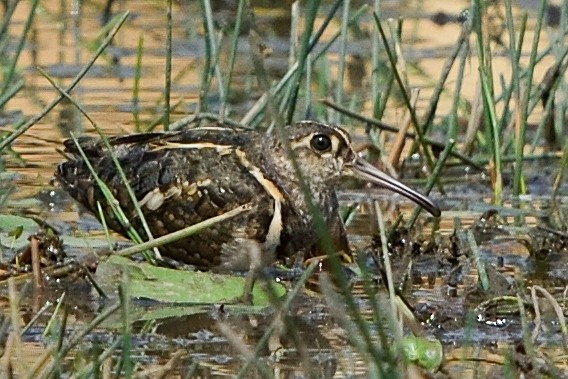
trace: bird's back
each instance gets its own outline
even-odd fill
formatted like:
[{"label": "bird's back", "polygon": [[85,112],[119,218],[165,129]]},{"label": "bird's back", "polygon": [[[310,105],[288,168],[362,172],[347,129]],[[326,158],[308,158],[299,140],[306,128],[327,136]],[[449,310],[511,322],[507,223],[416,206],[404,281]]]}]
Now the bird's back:
[{"label": "bird's back", "polygon": [[[245,150],[254,143],[255,134],[224,128],[213,127],[180,132],[139,134],[109,139],[113,151],[143,212],[153,237],[158,237],[181,229],[248,203],[253,204],[253,209],[232,219],[207,229],[198,235],[165,246],[160,250],[167,256],[206,269],[214,268],[221,263],[220,251],[227,242],[240,238],[256,239],[263,242],[273,211],[271,197],[243,165],[236,152]],[[69,159],[58,166],[56,176],[68,193],[94,214],[98,215],[97,202],[101,204],[106,222],[111,228],[123,234],[125,230],[112,211],[74,141],[68,140],[65,144]],[[78,142],[96,173],[111,191],[134,227],[145,237],[142,226],[113,158],[99,138],[83,137]]]}]

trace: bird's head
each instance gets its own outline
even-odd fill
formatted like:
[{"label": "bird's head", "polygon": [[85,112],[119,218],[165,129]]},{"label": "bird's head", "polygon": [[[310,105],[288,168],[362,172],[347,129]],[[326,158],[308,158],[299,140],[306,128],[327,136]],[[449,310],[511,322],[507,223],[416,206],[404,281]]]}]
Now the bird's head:
[{"label": "bird's head", "polygon": [[440,210],[430,199],[384,173],[360,157],[353,148],[349,134],[341,128],[310,121],[305,121],[286,128],[292,151],[307,181],[312,184],[316,183],[333,185],[338,178],[348,176],[362,179],[405,196],[419,205],[435,216],[440,216]]}]

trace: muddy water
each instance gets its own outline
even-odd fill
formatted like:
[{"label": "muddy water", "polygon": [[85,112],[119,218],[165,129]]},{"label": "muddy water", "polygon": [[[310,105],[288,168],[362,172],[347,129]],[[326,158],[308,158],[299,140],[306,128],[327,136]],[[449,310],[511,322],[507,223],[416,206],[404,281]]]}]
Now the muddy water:
[{"label": "muddy water", "polygon": [[[120,1],[114,4],[113,12],[129,11],[131,16],[105,55],[98,60],[73,93],[92,119],[110,136],[136,131],[133,92],[138,45],[143,40],[140,86],[137,107],[142,130],[160,119],[163,101],[166,31],[164,6],[159,2]],[[19,66],[26,85],[20,94],[8,103],[4,115],[13,123],[37,113],[56,96],[56,92],[34,67],[40,66],[61,85],[66,85],[90,58],[101,29],[102,2],[42,2]],[[61,159],[57,151],[69,133],[93,133],[93,128],[70,103],[63,102],[15,142],[14,149],[24,162],[6,156],[7,171],[17,176],[4,184],[13,186],[5,212],[39,216],[65,235],[90,232],[102,237],[101,228],[93,217],[80,212],[65,194],[50,185],[54,168]],[[241,366],[240,351],[230,344],[212,321],[221,318],[244,338],[249,348],[254,348],[270,319],[270,313],[252,316],[235,313],[220,315],[215,307],[205,307],[188,316],[164,318],[159,321],[136,321],[133,345],[137,360],[149,373],[176,357],[174,372],[183,376],[194,362],[199,362],[198,373],[206,378],[235,374]],[[450,356],[463,354],[448,347],[461,345],[467,332],[467,342],[493,346],[517,340],[520,335],[519,319],[492,314],[477,323],[464,317],[464,310],[476,303],[468,297],[468,285],[475,282],[474,271],[463,270],[464,279],[455,287],[448,286],[447,278],[454,274],[447,262],[435,254],[425,254],[413,263],[418,267],[407,295],[422,315],[428,332],[442,339]],[[543,269],[555,289],[560,289],[567,275],[560,269],[553,272],[529,259],[529,250],[519,240],[537,225],[566,222],[566,200],[562,210],[550,205],[547,195],[553,171],[542,173],[539,166],[534,166],[534,180],[528,183],[532,192],[543,196],[532,196],[519,203],[508,201],[499,209],[499,224],[478,226],[481,255],[501,271],[526,271],[539,278]],[[394,2],[384,4],[382,18],[404,16],[403,45],[408,62],[421,68],[408,70],[410,83],[421,88],[418,112],[425,110],[444,61],[460,33],[460,26],[455,23],[436,25],[430,18],[441,11],[453,18],[469,5],[467,1]],[[342,377],[366,373],[365,367],[320,297],[306,295],[292,312],[302,340],[307,341],[315,377]],[[172,85],[171,102],[177,106],[171,115],[172,122],[197,110],[205,52],[199,2],[189,1],[174,4],[172,77],[177,78]],[[481,214],[492,208],[489,178],[468,168],[461,167],[448,173],[460,181],[445,195],[433,195],[445,211],[437,226],[429,217],[422,217],[423,234],[434,228],[446,239],[456,227],[463,231],[477,224]],[[259,3],[254,7],[257,27],[270,52],[266,62],[270,77],[277,79],[287,70],[290,20],[289,4],[284,1],[280,7]],[[346,104],[353,98],[366,101],[363,107],[368,113],[372,106],[362,91],[368,92],[370,44],[365,34],[372,26],[372,17],[367,13],[349,46],[350,62],[346,82]],[[233,95],[230,101],[231,118],[239,119],[261,93],[250,67],[246,37],[241,37]],[[55,298],[65,291],[67,297],[88,300],[74,303],[72,327],[92,319],[105,305],[86,285],[78,286],[75,280],[70,287],[64,283],[47,297]],[[345,190],[340,196],[343,204],[379,199],[388,221],[393,222],[400,207],[407,220],[411,206],[375,190]],[[364,205],[349,227],[351,243],[360,249],[370,245],[375,229],[372,207]],[[292,378],[300,370],[293,352],[286,350],[287,354],[278,364],[266,361],[270,367]],[[473,62],[466,70],[463,96],[472,100],[476,86],[477,70]],[[23,2],[17,8],[15,21],[10,27],[11,35],[20,36],[30,4]],[[404,116],[403,107],[393,103],[382,120],[397,125]],[[25,338],[32,348],[43,349],[40,326],[29,331]],[[105,347],[113,338],[111,329],[102,329],[88,338]],[[229,24],[235,12],[221,7],[213,12],[218,25]],[[509,76],[508,65],[505,57],[494,60],[494,72]],[[136,312],[149,313],[162,305],[142,302],[136,305]],[[218,112],[218,99],[213,90],[206,103],[210,112]],[[452,96],[443,95],[439,115],[451,106]],[[547,57],[534,77],[539,81],[550,62]],[[335,46],[328,57],[333,73],[338,50]],[[370,314],[369,304],[364,295],[360,297],[361,310]],[[543,338],[550,344],[558,343],[559,337],[552,332]],[[28,319],[41,305],[30,300]],[[219,59],[226,63],[228,50],[226,39]],[[406,268],[402,259],[394,268],[403,277]],[[341,24],[337,18],[329,28],[336,31]],[[492,352],[480,348],[475,354],[486,356]],[[562,256],[548,265],[561,267]],[[92,355],[94,348],[84,347],[83,355]],[[530,26],[525,40],[533,39]],[[456,73],[452,72],[449,83],[454,83]],[[69,249],[74,254],[81,254],[80,249]],[[323,42],[332,34],[326,31]],[[2,128],[11,127],[8,121]]]}]

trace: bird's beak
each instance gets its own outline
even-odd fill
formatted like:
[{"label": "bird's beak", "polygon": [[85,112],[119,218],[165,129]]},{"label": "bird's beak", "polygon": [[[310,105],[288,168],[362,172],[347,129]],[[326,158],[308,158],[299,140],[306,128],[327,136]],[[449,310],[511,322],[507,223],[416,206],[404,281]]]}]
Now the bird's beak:
[{"label": "bird's beak", "polygon": [[404,196],[415,202],[434,216],[438,218],[441,214],[440,209],[428,198],[389,176],[361,158],[355,158],[352,162],[345,166],[352,175],[376,184],[383,188],[388,189]]}]

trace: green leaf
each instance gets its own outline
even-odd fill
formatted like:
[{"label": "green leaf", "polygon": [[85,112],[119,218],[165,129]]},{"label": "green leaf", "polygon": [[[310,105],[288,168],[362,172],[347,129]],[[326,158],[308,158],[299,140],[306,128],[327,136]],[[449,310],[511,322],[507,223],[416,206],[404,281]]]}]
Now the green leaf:
[{"label": "green leaf", "polygon": [[13,208],[37,208],[42,205],[42,203],[39,199],[35,198],[25,198],[23,199],[11,199],[7,200],[5,205],[8,207]]},{"label": "green leaf", "polygon": [[23,231],[24,230],[23,225],[18,225],[17,227],[12,230],[8,232],[8,236],[12,237],[16,239],[17,239],[22,235]]},{"label": "green leaf", "polygon": [[109,244],[106,238],[102,237],[85,236],[79,237],[68,235],[63,235],[62,238],[64,245],[69,247],[76,248],[94,248],[92,249],[108,248]]},{"label": "green leaf", "polygon": [[443,357],[443,349],[439,340],[428,339],[411,335],[403,338],[402,344],[404,355],[407,361],[411,362],[429,371],[436,371],[441,365]]},{"label": "green leaf", "polygon": [[[145,262],[134,262],[127,258],[118,256],[111,256],[105,261],[100,263],[96,273],[99,283],[108,294],[115,291],[124,271],[129,273],[129,283],[128,294],[134,298],[144,298],[167,303],[206,304],[229,302],[242,295],[246,278],[232,275],[226,275],[207,272],[177,270],[153,266]],[[253,292],[253,301],[255,306],[266,306],[270,304],[266,293],[262,290],[260,285],[255,285]],[[271,284],[278,297],[285,295],[284,286],[276,283]]]},{"label": "green leaf", "polygon": [[4,232],[7,231],[12,230],[16,228],[21,226],[25,231],[31,231],[35,232],[39,229],[39,225],[32,219],[27,218],[15,215],[0,214],[0,231]]},{"label": "green leaf", "polygon": [[36,221],[31,219],[15,215],[0,214],[0,241],[2,245],[9,248],[11,247],[18,249],[25,247],[28,243],[29,236],[38,232],[40,228]]}]

